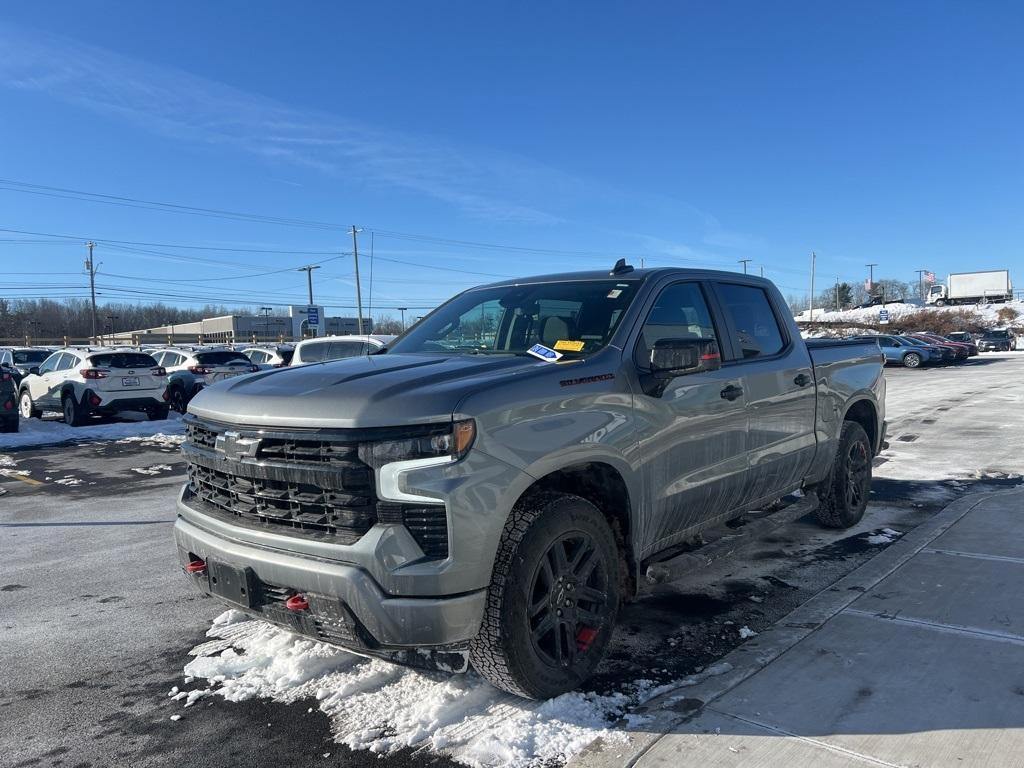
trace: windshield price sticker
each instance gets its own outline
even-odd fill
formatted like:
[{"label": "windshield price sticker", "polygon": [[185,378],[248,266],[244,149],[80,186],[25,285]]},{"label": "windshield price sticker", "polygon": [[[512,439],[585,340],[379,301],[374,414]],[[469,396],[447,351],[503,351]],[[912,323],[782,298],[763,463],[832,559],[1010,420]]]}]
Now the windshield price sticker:
[{"label": "windshield price sticker", "polygon": [[563,354],[541,344],[536,344],[527,350],[528,353],[542,360],[549,362],[554,362],[561,358]]},{"label": "windshield price sticker", "polygon": [[557,350],[575,352],[581,352],[584,348],[585,342],[581,340],[558,340],[554,345],[554,349]]}]

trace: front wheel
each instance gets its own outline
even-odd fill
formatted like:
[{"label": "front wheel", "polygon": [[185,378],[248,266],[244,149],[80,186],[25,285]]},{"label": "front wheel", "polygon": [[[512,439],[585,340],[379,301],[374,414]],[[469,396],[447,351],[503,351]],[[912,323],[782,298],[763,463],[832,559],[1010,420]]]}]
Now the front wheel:
[{"label": "front wheel", "polygon": [[946,301],[942,299],[938,299],[937,301],[936,299],[935,305],[938,307],[942,307],[946,305]]},{"label": "front wheel", "polygon": [[590,677],[604,655],[613,631],[619,603],[619,557],[614,535],[601,512],[587,500],[568,494],[543,492],[518,504],[507,521],[496,558],[481,630],[469,647],[472,666],[495,687],[534,700],[553,697],[577,688]]},{"label": "front wheel", "polygon": [[909,353],[903,357],[903,365],[907,368],[916,368],[920,366],[922,360],[920,355],[916,353]]},{"label": "front wheel", "polygon": [[170,403],[172,409],[182,414],[186,414],[188,401],[183,388],[179,386],[171,390],[170,395]]},{"label": "front wheel", "polygon": [[817,520],[827,528],[848,528],[858,523],[863,517],[869,498],[872,475],[872,450],[867,434],[861,425],[852,421],[845,421],[840,432],[837,451],[829,477],[818,489],[820,503],[816,511]]},{"label": "front wheel", "polygon": [[41,418],[41,411],[35,407],[30,394],[26,388],[21,394],[19,400],[19,410],[21,418],[29,419],[30,418]]}]

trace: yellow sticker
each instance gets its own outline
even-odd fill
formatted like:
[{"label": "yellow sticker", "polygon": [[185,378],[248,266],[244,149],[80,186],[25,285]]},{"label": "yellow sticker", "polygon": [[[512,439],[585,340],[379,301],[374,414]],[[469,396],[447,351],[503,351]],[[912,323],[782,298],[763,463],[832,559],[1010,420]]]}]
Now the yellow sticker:
[{"label": "yellow sticker", "polygon": [[582,351],[585,345],[585,341],[567,340],[559,340],[555,342],[553,349],[560,351],[567,351],[578,352]]}]

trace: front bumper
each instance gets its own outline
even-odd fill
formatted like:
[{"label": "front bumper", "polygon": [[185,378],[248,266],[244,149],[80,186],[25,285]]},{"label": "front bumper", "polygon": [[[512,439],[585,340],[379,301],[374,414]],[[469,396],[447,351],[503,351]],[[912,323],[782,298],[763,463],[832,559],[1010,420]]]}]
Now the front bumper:
[{"label": "front bumper", "polygon": [[[466,665],[468,643],[479,631],[486,599],[486,590],[441,597],[402,597],[387,595],[366,571],[353,565],[245,543],[209,531],[179,515],[173,531],[182,568],[198,558],[211,565],[207,572],[188,576],[199,590],[243,611],[312,638],[363,653],[414,666],[463,671]],[[230,580],[244,579],[246,588],[242,593],[223,583],[212,584],[220,566],[226,566]],[[289,596],[300,594],[308,600],[308,609],[294,612],[283,605]]]}]

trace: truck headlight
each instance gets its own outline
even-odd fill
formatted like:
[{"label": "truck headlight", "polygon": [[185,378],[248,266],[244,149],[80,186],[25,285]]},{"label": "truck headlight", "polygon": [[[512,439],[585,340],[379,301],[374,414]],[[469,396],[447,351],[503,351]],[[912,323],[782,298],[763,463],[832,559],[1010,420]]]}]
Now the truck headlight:
[{"label": "truck headlight", "polygon": [[376,441],[362,445],[359,453],[363,461],[375,469],[377,481],[377,495],[382,500],[442,503],[440,499],[409,493],[403,489],[402,477],[405,473],[415,470],[452,463],[464,457],[469,450],[475,438],[475,423],[472,419],[423,428],[421,434],[396,439]]}]

